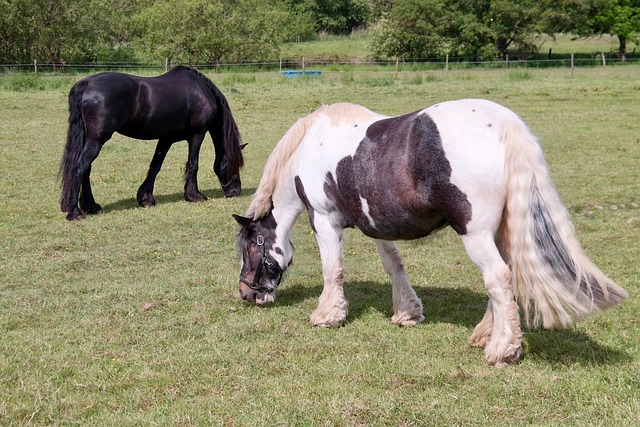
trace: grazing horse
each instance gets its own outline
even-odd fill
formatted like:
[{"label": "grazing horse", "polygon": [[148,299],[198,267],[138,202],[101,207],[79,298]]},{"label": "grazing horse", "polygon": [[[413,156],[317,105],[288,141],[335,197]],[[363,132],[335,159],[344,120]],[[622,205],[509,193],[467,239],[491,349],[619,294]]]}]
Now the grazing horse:
[{"label": "grazing horse", "polygon": [[345,323],[348,305],[343,292],[344,267],[342,245],[343,229],[354,226],[375,240],[384,268],[392,283],[393,324],[413,325],[424,320],[422,304],[409,283],[395,240],[421,238],[449,224],[459,235],[469,256],[481,271],[489,298],[486,313],[469,338],[471,345],[483,348],[486,362],[500,367],[519,360],[523,351],[517,300],[529,327],[568,327],[572,321],[626,300],[628,293],[608,278],[587,258],[574,234],[573,227],[553,185],[539,143],[523,121],[509,109],[486,100],[468,99],[440,103],[414,113],[388,118],[357,105],[344,103],[324,106],[294,123],[268,158],[261,181],[245,216],[233,215],[241,226],[237,244],[241,255],[240,292],[242,299],[262,304],[276,300],[275,291],[294,256],[290,237],[292,226],[305,208],[320,248],[324,285],[317,309],[309,317],[314,326],[331,327]]},{"label": "grazing horse", "polygon": [[187,140],[189,147],[186,167],[184,196],[187,201],[202,201],[208,198],[198,190],[197,177],[199,152],[205,135],[208,131],[214,143],[215,153],[214,169],[226,197],[237,196],[241,190],[240,169],[243,165],[241,137],[225,97],[211,81],[197,71],[186,67],[176,67],[162,76],[148,78],[118,73],[102,73],[84,78],[75,84],[69,93],[69,130],[59,173],[62,185],[61,210],[67,213],[67,220],[82,219],[86,213],[98,213],[102,207],[95,202],[90,185],[91,164],[98,155],[103,145],[117,132],[128,137],[147,140],[159,139],[146,178],[136,193],[139,205],[146,207],[155,205],[153,194],[155,180],[169,149],[176,141]]}]

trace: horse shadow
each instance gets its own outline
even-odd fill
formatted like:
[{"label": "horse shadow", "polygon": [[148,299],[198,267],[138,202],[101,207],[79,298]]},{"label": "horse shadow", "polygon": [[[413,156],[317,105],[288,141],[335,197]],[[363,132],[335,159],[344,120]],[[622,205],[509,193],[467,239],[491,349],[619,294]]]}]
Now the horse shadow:
[{"label": "horse shadow", "polygon": [[[625,363],[633,359],[629,353],[599,343],[587,334],[574,328],[567,329],[523,329],[525,357],[543,361],[548,364],[562,366],[578,364],[595,365],[613,365]],[[414,286],[417,295],[422,300],[425,319],[423,325],[431,325],[447,323],[461,326],[469,329],[469,335],[484,315],[488,300],[486,293],[463,288],[431,287]],[[383,284],[370,281],[345,282],[345,296],[349,302],[349,311],[347,323],[375,310],[390,319],[393,313],[390,284]],[[294,286],[281,292],[279,304],[294,305],[308,299],[313,295],[319,296],[322,290],[322,285],[310,287]]]},{"label": "horse shadow", "polygon": [[[140,207],[135,196],[128,198],[122,199],[102,206],[102,212],[105,213],[130,210],[136,209]],[[183,191],[170,194],[162,194],[154,195],[157,205],[181,202],[185,202]],[[201,190],[202,193],[206,195],[209,200],[224,199],[224,192],[220,189],[210,189],[208,190]],[[239,196],[235,196],[238,198],[250,197],[255,192],[256,188],[244,188]]]}]

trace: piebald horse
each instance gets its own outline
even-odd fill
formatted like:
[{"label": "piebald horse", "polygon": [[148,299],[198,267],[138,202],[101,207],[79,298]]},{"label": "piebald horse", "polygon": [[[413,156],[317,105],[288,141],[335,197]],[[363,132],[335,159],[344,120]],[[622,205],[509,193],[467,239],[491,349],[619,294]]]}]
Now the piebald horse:
[{"label": "piebald horse", "polygon": [[519,360],[523,353],[519,306],[528,327],[566,327],[576,320],[624,301],[628,293],[603,274],[587,257],[574,234],[572,223],[551,181],[541,147],[525,123],[511,110],[487,100],[467,99],[440,103],[410,114],[388,118],[358,105],[346,103],[323,106],[295,123],[276,146],[265,165],[263,175],[245,216],[233,215],[241,226],[237,244],[241,255],[240,292],[242,299],[260,304],[275,301],[277,285],[294,258],[290,235],[293,224],[306,208],[320,249],[324,284],[317,309],[309,317],[314,326],[333,327],[345,323],[348,305],[343,292],[344,269],[342,243],[343,229],[353,226],[375,240],[384,269],[392,281],[393,324],[414,325],[424,320],[422,304],[409,283],[395,240],[420,238],[448,225],[459,235],[470,258],[480,269],[489,298],[486,313],[469,338],[471,345],[483,348],[486,363],[501,367]]}]

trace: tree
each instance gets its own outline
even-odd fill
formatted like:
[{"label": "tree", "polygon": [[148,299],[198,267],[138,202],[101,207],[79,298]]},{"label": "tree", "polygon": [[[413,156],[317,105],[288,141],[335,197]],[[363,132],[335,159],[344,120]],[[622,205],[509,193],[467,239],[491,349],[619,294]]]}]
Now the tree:
[{"label": "tree", "polygon": [[517,2],[510,0],[396,0],[379,30],[375,32],[373,50],[377,55],[413,59],[424,58],[430,55],[445,55],[472,56],[479,59],[504,56],[509,51],[515,51],[519,57],[527,57],[539,50],[534,40],[541,33],[552,35],[574,24],[575,17],[585,12],[585,0],[521,0]]},{"label": "tree", "polygon": [[372,51],[379,56],[395,57],[412,60],[440,55],[448,50],[449,40],[446,36],[446,30],[447,22],[454,17],[449,15],[445,2],[441,0],[400,0],[395,2],[387,17],[382,19],[379,28],[373,32],[371,44]]},{"label": "tree", "polygon": [[165,0],[156,2],[134,18],[138,42],[151,56],[195,65],[201,63],[211,63],[219,65],[222,60],[237,61],[259,58],[268,59],[277,57],[282,37],[280,29],[286,17],[285,13],[271,2],[256,0],[182,0],[178,8],[173,0]]},{"label": "tree", "polygon": [[35,59],[41,62],[56,64],[67,62],[83,62],[110,59],[131,59],[134,53],[126,47],[127,37],[128,17],[142,5],[152,0],[86,0],[82,2],[75,0],[0,0],[0,61],[5,62],[30,62]]},{"label": "tree", "polygon": [[617,36],[619,42],[618,51],[618,55],[623,61],[626,57],[626,43],[632,41],[638,44],[638,39],[640,31],[640,0],[594,0],[591,9],[591,14],[590,25],[587,32],[583,32],[583,36],[589,33],[596,34],[609,34]]},{"label": "tree", "polygon": [[27,41],[29,37],[28,25],[29,21],[28,15],[22,10],[23,6],[21,2],[17,1],[0,0],[0,63],[9,63],[15,61],[27,61],[32,59],[28,52]]},{"label": "tree", "polygon": [[297,3],[294,1],[283,0],[282,8],[286,13],[286,17],[281,30],[283,41],[307,41],[315,39],[317,33],[313,15],[302,3]]},{"label": "tree", "polygon": [[35,59],[55,63],[61,62],[65,44],[71,35],[69,30],[75,13],[71,0],[17,0],[10,2],[4,0],[0,6],[3,18],[2,34],[5,41],[3,50],[10,60],[29,61]]},{"label": "tree", "polygon": [[347,34],[357,27],[364,27],[369,22],[371,15],[371,0],[285,0],[290,6],[309,13],[314,24],[316,32],[325,31],[332,34]]}]

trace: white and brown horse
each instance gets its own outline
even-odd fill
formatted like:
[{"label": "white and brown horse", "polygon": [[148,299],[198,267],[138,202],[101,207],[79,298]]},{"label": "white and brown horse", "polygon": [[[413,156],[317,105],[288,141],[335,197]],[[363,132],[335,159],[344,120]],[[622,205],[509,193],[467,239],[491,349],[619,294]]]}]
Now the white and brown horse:
[{"label": "white and brown horse", "polygon": [[341,325],[347,317],[347,303],[343,291],[344,264],[341,240],[344,228],[355,227],[375,240],[383,265],[392,282],[394,324],[413,325],[424,320],[421,301],[411,287],[394,240],[421,238],[449,224],[460,235],[469,256],[481,271],[489,297],[486,313],[469,338],[472,345],[483,348],[487,363],[499,366],[517,361],[523,354],[518,302],[528,326],[567,327],[573,321],[624,301],[628,293],[608,278],[587,258],[574,234],[573,227],[553,185],[539,143],[523,121],[509,109],[486,100],[468,99],[440,103],[410,114],[388,118],[354,104],[344,103],[324,106],[297,121],[282,138],[267,161],[262,179],[245,216],[234,216],[242,226],[237,241],[241,253],[240,292],[243,299],[261,304],[275,300],[275,291],[294,256],[290,236],[292,225],[306,208],[321,252],[324,286],[318,306],[309,318],[314,325],[328,327]]}]

